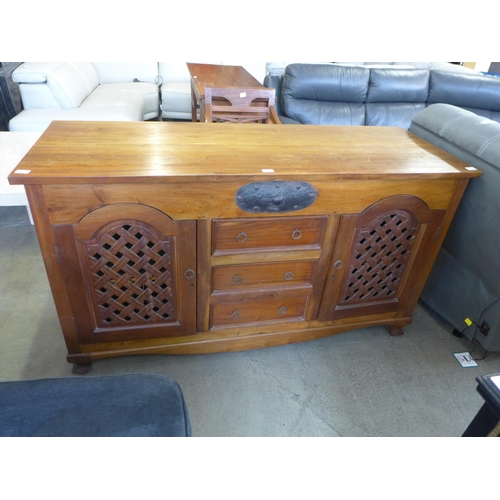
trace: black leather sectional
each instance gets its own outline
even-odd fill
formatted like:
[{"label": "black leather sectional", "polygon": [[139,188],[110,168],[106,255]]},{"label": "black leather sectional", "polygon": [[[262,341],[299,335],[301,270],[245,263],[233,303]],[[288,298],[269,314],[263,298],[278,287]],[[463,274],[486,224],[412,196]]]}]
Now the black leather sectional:
[{"label": "black leather sectional", "polygon": [[444,70],[381,68],[358,67],[329,64],[297,64],[289,64],[282,75],[268,74],[264,82],[267,87],[275,88],[277,93],[277,110],[283,123],[294,123],[328,125],[398,126],[408,129],[413,117],[428,106],[435,103],[444,103],[457,106],[493,120],[500,122],[500,78],[473,73],[456,72]]}]

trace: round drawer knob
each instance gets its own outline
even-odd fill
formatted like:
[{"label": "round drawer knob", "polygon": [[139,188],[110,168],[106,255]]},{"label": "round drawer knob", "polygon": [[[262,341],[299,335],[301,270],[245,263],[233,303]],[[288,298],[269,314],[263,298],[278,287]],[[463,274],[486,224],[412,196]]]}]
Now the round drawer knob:
[{"label": "round drawer knob", "polygon": [[292,280],[294,276],[294,274],[293,273],[289,271],[284,274],[284,279],[288,281]]},{"label": "round drawer knob", "polygon": [[279,314],[283,315],[287,313],[287,308],[285,306],[281,306],[278,311],[279,313]]},{"label": "round drawer knob", "polygon": [[301,238],[302,236],[302,232],[300,230],[296,229],[292,234],[292,238],[295,240],[297,240]]},{"label": "round drawer knob", "polygon": [[238,319],[240,316],[241,315],[239,311],[237,310],[236,310],[232,312],[231,317],[234,319]]},{"label": "round drawer knob", "polygon": [[246,241],[247,239],[248,238],[246,233],[242,232],[238,234],[236,238],[237,242],[242,243]]},{"label": "round drawer knob", "polygon": [[238,285],[242,283],[243,281],[243,279],[241,275],[237,275],[233,277],[232,282],[236,285]]},{"label": "round drawer knob", "polygon": [[191,269],[187,269],[184,274],[185,278],[187,279],[191,279],[195,276],[195,272]]}]

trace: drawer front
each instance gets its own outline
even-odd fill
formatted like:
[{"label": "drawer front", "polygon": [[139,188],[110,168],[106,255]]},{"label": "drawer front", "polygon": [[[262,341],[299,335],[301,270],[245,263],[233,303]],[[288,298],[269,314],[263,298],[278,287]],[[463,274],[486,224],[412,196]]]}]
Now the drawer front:
[{"label": "drawer front", "polygon": [[290,262],[281,262],[265,264],[243,265],[214,267],[212,270],[212,288],[214,292],[224,291],[243,290],[249,288],[253,288],[280,286],[292,287],[302,285],[308,285],[312,286],[312,278],[315,261],[292,261]]},{"label": "drawer front", "polygon": [[236,302],[217,304],[212,307],[212,324],[214,327],[263,322],[276,321],[304,320],[307,297],[294,297],[296,298],[279,299],[275,299],[264,301]]},{"label": "drawer front", "polygon": [[241,253],[255,251],[314,249],[320,249],[322,237],[327,217],[295,217],[271,219],[227,220],[214,221],[213,255],[224,254]]}]

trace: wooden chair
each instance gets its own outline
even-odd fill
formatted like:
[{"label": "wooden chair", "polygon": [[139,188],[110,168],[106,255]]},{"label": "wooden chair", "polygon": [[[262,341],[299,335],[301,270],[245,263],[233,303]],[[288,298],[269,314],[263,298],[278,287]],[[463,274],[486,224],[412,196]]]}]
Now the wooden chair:
[{"label": "wooden chair", "polygon": [[275,97],[275,89],[255,89],[235,87],[218,88],[210,87],[205,87],[205,122],[211,123],[216,122],[247,123],[270,123],[279,124],[281,123],[274,107]]}]

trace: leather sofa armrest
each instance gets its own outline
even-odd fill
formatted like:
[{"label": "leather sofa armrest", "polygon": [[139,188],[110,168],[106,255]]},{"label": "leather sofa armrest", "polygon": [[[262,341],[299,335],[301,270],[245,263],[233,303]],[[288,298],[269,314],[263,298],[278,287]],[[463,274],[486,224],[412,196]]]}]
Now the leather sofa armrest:
[{"label": "leather sofa armrest", "polygon": [[465,330],[464,335],[470,340],[474,339],[488,351],[500,351],[500,337],[493,332],[500,332],[500,303],[496,301],[500,295],[500,262],[497,255],[500,244],[500,233],[497,229],[500,210],[500,124],[454,106],[440,103],[431,105],[413,117],[410,131],[427,141],[468,163],[482,172],[481,176],[473,179],[469,182],[446,235],[441,249],[421,295],[421,300],[458,330],[463,330],[465,314],[476,321],[485,320],[492,329],[487,337],[478,329]]},{"label": "leather sofa armrest", "polygon": [[431,105],[424,110],[414,116],[409,130],[414,133],[466,161],[470,162],[474,157],[487,162],[500,170],[500,123],[477,115],[471,112],[451,105],[439,103]]},{"label": "leather sofa armrest", "polygon": [[12,76],[13,81],[17,83],[47,83],[47,75],[64,63],[58,62],[25,62],[17,67]]}]

